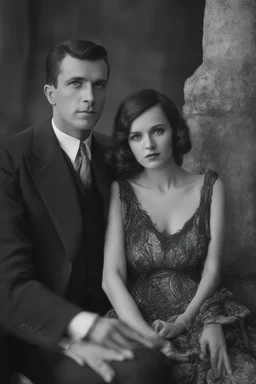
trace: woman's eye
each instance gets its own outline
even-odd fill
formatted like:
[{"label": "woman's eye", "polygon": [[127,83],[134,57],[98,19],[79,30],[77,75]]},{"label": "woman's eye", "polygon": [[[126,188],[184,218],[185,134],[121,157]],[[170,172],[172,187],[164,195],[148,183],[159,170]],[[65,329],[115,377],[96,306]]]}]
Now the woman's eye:
[{"label": "woman's eye", "polygon": [[141,137],[141,135],[139,134],[135,134],[131,136],[130,135],[130,140],[134,141],[138,141]]},{"label": "woman's eye", "polygon": [[153,133],[156,135],[161,135],[164,131],[164,129],[162,128],[156,128]]}]

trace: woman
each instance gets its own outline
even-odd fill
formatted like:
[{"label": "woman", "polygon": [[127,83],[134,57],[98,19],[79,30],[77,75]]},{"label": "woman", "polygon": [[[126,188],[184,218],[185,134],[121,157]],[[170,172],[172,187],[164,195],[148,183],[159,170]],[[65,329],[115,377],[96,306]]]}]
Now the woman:
[{"label": "woman", "polygon": [[[117,173],[117,181],[112,186],[108,228],[106,236],[103,276],[103,287],[115,310],[110,314],[120,318],[146,337],[159,341],[159,336],[172,341],[165,345],[162,352],[173,357],[173,350],[180,353],[180,362],[171,365],[172,373],[180,383],[247,383],[254,382],[256,371],[256,362],[253,355],[253,347],[248,340],[255,341],[254,328],[245,331],[243,327],[243,319],[250,314],[246,308],[232,301],[231,294],[225,290],[217,290],[220,280],[220,266],[224,239],[225,219],[225,196],[223,184],[215,172],[209,171],[204,175],[193,174],[182,169],[183,156],[191,149],[188,128],[172,101],[165,96],[153,90],[145,90],[127,97],[120,106],[115,119],[115,145],[112,154]],[[225,329],[232,365],[231,369],[225,346],[221,325],[225,325]]]}]

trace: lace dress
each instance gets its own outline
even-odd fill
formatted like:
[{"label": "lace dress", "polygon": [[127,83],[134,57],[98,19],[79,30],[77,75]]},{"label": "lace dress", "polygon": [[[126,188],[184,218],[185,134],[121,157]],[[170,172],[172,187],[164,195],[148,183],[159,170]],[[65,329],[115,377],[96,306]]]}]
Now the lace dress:
[{"label": "lace dress", "polygon": [[[146,211],[142,209],[132,187],[128,181],[119,181],[120,195],[125,236],[125,245],[128,273],[128,288],[146,321],[150,324],[157,319],[173,321],[179,314],[183,313],[195,294],[197,289],[210,240],[210,210],[213,186],[218,177],[215,172],[209,171],[205,174],[199,205],[192,217],[185,223],[182,229],[170,235],[158,231]],[[195,320],[184,334],[172,340],[174,347],[182,353],[189,352],[190,362],[182,363],[170,362],[170,375],[176,378],[177,383],[201,384],[220,383],[246,384],[256,383],[256,329],[254,325],[245,328],[245,319],[250,313],[248,309],[232,300],[232,294],[225,289],[220,289],[208,300],[204,304]],[[218,380],[213,378],[209,363],[203,362],[199,359],[200,349],[199,340],[204,324],[215,322],[223,324],[233,370],[232,381],[224,374]],[[116,315],[113,309],[108,315],[112,317]]]}]

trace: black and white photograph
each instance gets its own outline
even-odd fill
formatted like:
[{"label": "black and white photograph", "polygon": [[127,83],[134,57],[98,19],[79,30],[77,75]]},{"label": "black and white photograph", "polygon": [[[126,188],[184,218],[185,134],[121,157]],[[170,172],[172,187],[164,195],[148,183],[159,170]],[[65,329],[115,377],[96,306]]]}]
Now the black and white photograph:
[{"label": "black and white photograph", "polygon": [[15,0],[0,0],[0,80],[2,95],[0,102],[0,384],[256,384],[256,19],[256,0],[250,0],[75,0],[71,1]]}]

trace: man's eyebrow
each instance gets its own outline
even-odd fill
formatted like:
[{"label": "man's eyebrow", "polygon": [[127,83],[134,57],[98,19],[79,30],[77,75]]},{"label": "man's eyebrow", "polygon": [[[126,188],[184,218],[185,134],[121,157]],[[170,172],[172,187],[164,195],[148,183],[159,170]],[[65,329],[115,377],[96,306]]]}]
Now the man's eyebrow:
[{"label": "man's eyebrow", "polygon": [[83,81],[87,80],[83,77],[75,76],[72,77],[67,79],[66,82],[68,83],[72,81]]},{"label": "man's eyebrow", "polygon": [[[74,81],[88,81],[88,79],[84,77],[78,76],[74,76],[72,77],[67,79],[66,82],[68,83]],[[93,81],[93,83],[106,83],[109,81],[105,78],[98,78]]]},{"label": "man's eyebrow", "polygon": [[95,83],[106,83],[109,81],[105,78],[99,78],[97,79],[96,79],[92,82]]}]

